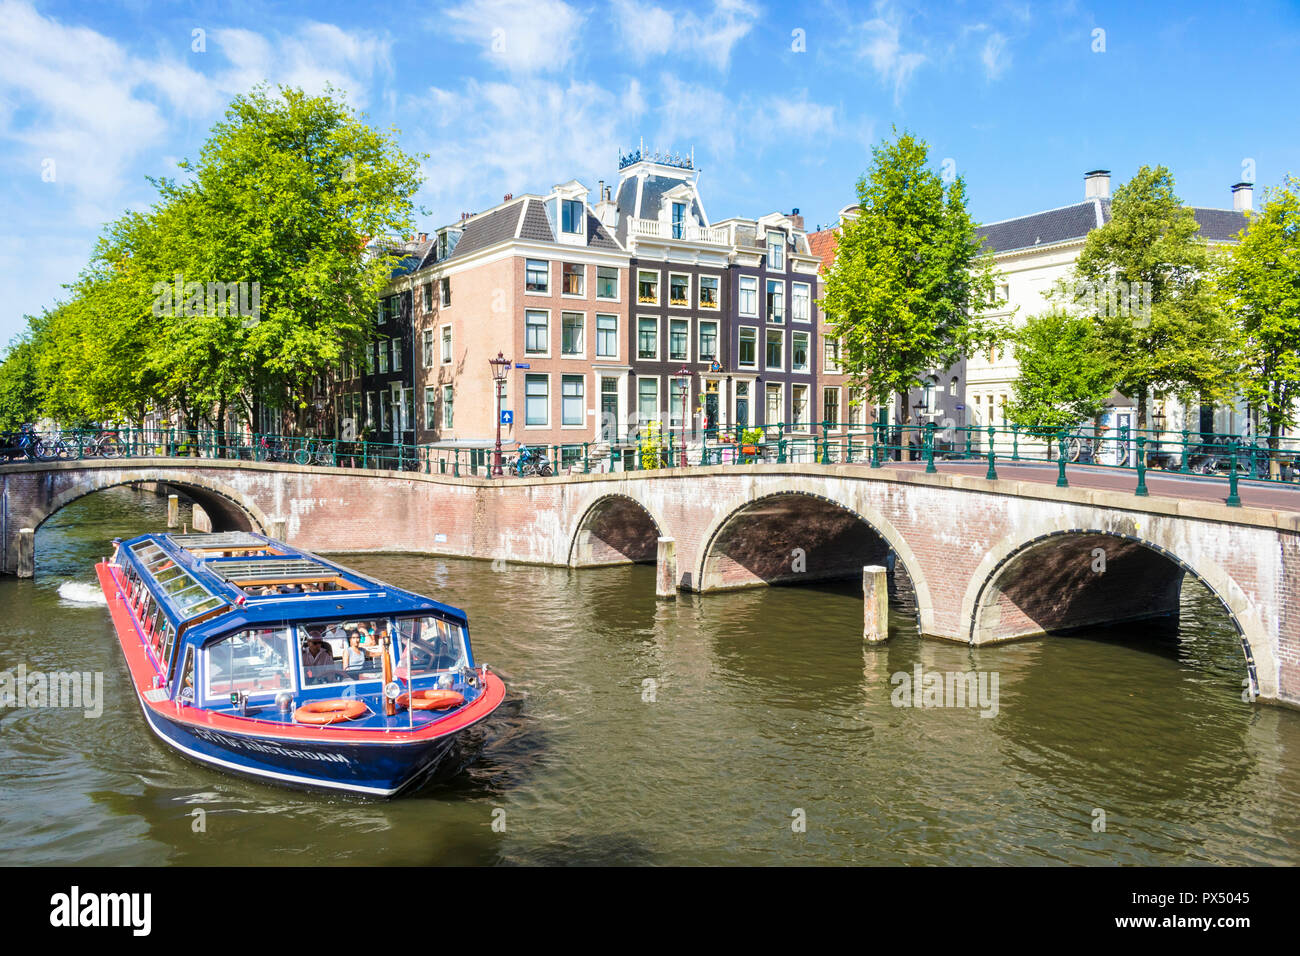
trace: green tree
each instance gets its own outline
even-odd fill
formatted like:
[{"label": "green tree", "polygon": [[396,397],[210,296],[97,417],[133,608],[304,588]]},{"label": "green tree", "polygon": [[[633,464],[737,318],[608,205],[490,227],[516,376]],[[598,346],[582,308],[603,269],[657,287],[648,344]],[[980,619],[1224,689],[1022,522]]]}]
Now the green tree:
[{"label": "green tree", "polygon": [[1238,244],[1226,253],[1218,279],[1221,300],[1240,331],[1242,364],[1246,370],[1242,389],[1249,403],[1260,411],[1268,429],[1268,444],[1274,459],[1281,430],[1296,425],[1296,401],[1300,393],[1300,179],[1288,176],[1283,185],[1266,193],[1261,212],[1249,216],[1249,224]]},{"label": "green tree", "polygon": [[909,415],[907,391],[921,384],[924,372],[953,364],[962,354],[991,343],[1004,329],[983,319],[981,314],[997,305],[991,256],[982,254],[975,224],[967,213],[965,183],[960,177],[947,186],[927,165],[928,149],[924,142],[906,133],[873,149],[872,168],[856,183],[860,212],[841,226],[835,260],[826,278],[825,295],[820,304],[841,344],[841,366],[856,385],[864,387],[872,404],[883,404],[892,393],[900,394],[905,424]]},{"label": "green tree", "polygon": [[11,342],[0,365],[0,430],[14,430],[23,423],[36,420],[40,415],[41,395],[39,371],[37,363],[37,343],[31,329]]},{"label": "green tree", "polygon": [[[198,162],[180,164],[192,177],[186,184],[157,180],[166,208],[162,223],[174,266],[153,279],[172,284],[173,272],[184,277],[184,309],[174,293],[164,321],[156,369],[175,398],[185,390],[188,403],[217,409],[217,420],[233,405],[251,425],[253,397],[282,398],[295,414],[307,408],[316,377],[338,367],[345,357],[356,359],[372,334],[379,293],[391,277],[392,261],[387,255],[366,255],[369,238],[410,234],[413,212],[411,198],[421,183],[417,160],[399,151],[394,136],[371,129],[331,91],[317,97],[283,86],[275,96],[262,87],[235,99],[202,148]],[[227,287],[244,282],[253,316],[210,308],[210,283]],[[205,309],[192,308],[190,289],[202,285]]]},{"label": "green tree", "polygon": [[1100,349],[1098,330],[1090,317],[1073,315],[1061,308],[1054,308],[1030,319],[1014,333],[1014,353],[1019,369],[1018,378],[1013,384],[1013,399],[1007,410],[1012,421],[1034,435],[1047,438],[1099,414],[1114,385],[1115,371]]},{"label": "green tree", "polygon": [[1183,206],[1174,192],[1174,180],[1165,167],[1142,167],[1133,178],[1116,190],[1108,223],[1090,232],[1075,267],[1075,299],[1083,288],[1083,301],[1097,322],[1100,346],[1116,370],[1116,388],[1137,402],[1139,428],[1145,428],[1149,398],[1159,393],[1172,392],[1185,401],[1219,402],[1229,398],[1235,379],[1231,328],[1214,301],[1207,248],[1192,210]]}]

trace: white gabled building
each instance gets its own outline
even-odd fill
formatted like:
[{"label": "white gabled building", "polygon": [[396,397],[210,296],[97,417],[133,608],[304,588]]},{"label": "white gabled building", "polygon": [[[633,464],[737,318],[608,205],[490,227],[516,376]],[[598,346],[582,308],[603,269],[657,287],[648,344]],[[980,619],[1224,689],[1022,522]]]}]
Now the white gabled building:
[{"label": "white gabled building", "polygon": [[[1094,170],[1085,174],[1085,196],[1083,202],[979,226],[987,248],[993,253],[995,270],[1000,273],[999,296],[1007,301],[1004,309],[991,315],[1010,318],[1017,327],[1029,317],[1045,311],[1051,304],[1046,296],[1062,281],[1068,281],[1089,232],[1109,222],[1111,207],[1109,170]],[[1006,406],[1013,398],[1012,384],[1019,373],[1012,349],[1010,345],[967,357],[965,392],[966,420],[975,425],[1007,425]],[[1171,433],[1187,430],[1240,433],[1248,429],[1244,406],[1182,409],[1174,399],[1152,401],[1151,409],[1164,415],[1164,428]],[[1211,244],[1231,243],[1246,225],[1245,212],[1252,207],[1252,186],[1244,182],[1232,186],[1233,209],[1192,207],[1203,237]],[[1115,393],[1102,423],[1111,428],[1136,425],[1136,409],[1131,401]]]}]

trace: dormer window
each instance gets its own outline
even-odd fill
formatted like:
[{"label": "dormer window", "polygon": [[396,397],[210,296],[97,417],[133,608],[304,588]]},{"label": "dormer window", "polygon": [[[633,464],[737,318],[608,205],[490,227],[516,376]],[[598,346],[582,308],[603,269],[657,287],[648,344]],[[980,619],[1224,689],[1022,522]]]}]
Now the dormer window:
[{"label": "dormer window", "polygon": [[673,202],[671,210],[672,238],[679,239],[683,238],[685,217],[686,204],[682,202]]},{"label": "dormer window", "polygon": [[778,270],[784,270],[785,237],[782,233],[769,232],[767,236],[767,264],[769,269]]},{"label": "dormer window", "polygon": [[583,202],[579,200],[571,200],[567,199],[561,201],[561,228],[562,232],[573,235],[582,235],[584,231],[585,217],[583,213]]}]

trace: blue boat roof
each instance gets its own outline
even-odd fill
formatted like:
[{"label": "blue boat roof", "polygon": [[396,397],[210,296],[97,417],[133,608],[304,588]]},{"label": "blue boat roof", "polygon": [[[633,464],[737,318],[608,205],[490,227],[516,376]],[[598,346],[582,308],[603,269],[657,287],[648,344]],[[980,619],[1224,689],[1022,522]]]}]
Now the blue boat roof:
[{"label": "blue boat roof", "polygon": [[[253,532],[209,534],[145,534],[119,544],[129,563],[140,573],[171,622],[179,627],[190,621],[185,640],[203,644],[232,631],[248,627],[281,625],[299,622],[431,613],[468,627],[467,615],[460,609],[392,585],[306,551]],[[287,583],[317,585],[322,581],[337,589],[319,592],[257,594],[256,589]]]}]

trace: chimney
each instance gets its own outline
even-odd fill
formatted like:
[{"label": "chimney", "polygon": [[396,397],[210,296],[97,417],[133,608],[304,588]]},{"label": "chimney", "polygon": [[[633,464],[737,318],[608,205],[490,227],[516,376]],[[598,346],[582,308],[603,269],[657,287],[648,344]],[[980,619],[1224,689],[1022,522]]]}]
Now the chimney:
[{"label": "chimney", "polygon": [[794,207],[788,218],[791,220],[797,230],[802,231],[804,230],[804,221],[802,216],[798,207]]},{"label": "chimney", "polygon": [[418,234],[419,242],[423,243],[428,241],[428,236],[427,232],[422,232]]},{"label": "chimney", "polygon": [[1099,169],[1087,172],[1085,176],[1085,199],[1110,199],[1110,170]]},{"label": "chimney", "polygon": [[507,202],[511,201],[513,197],[513,193],[506,193],[503,198],[503,202]]},{"label": "chimney", "polygon": [[1233,210],[1239,212],[1251,211],[1253,207],[1253,183],[1239,182],[1232,186],[1233,202]]}]

